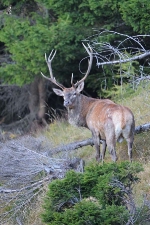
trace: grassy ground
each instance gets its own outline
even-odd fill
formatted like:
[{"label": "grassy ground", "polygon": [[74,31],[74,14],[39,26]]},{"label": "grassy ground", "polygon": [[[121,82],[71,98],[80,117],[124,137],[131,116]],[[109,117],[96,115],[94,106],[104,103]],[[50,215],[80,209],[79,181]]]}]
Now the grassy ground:
[{"label": "grassy ground", "polygon": [[[150,122],[150,82],[143,83],[134,90],[130,88],[126,88],[120,96],[114,99],[114,101],[122,105],[129,107],[134,113],[136,126],[144,124]],[[137,197],[137,201],[142,199],[144,193],[150,197],[150,175],[149,177],[150,171],[150,132],[143,132],[143,133],[135,135],[134,145],[133,150],[133,160],[138,161],[142,163],[145,171],[140,173],[141,182],[136,186],[135,191]],[[50,127],[50,132],[46,133],[53,142],[55,146],[68,143],[75,141],[82,140],[91,137],[90,131],[84,128],[80,128],[74,127],[63,121],[55,121]],[[85,160],[86,164],[92,161],[94,164],[95,160],[95,150],[91,146],[87,146],[71,152],[69,155],[71,157],[73,156],[80,157]],[[117,161],[128,160],[127,150],[127,146],[125,140],[120,144],[119,142],[117,145],[117,153],[119,160]],[[111,160],[110,156],[107,151],[106,155],[105,162],[110,162]]]},{"label": "grassy ground", "polygon": [[[129,107],[134,113],[136,126],[144,124],[150,122],[150,106],[149,102],[150,96],[150,83],[140,85],[136,90],[130,88],[126,88],[122,94],[118,97],[113,100],[122,105]],[[83,140],[87,138],[91,137],[91,133],[88,129],[84,128],[80,128],[69,125],[68,122],[62,120],[58,120],[49,126],[49,130],[45,134],[53,144],[55,147],[59,145],[64,144],[70,143],[76,141]],[[149,132],[143,132],[145,133],[135,135],[134,147],[133,152],[133,159],[143,162],[148,162],[150,159],[150,143]],[[80,157],[84,159],[87,163],[94,159],[95,152],[93,148],[89,146],[90,147],[85,147],[71,152],[71,155],[75,155]],[[119,157],[119,160],[126,160],[128,159],[126,142],[120,143],[117,144],[117,153]],[[105,162],[110,161],[110,157],[107,152]]]},{"label": "grassy ground", "polygon": [[[142,163],[145,170],[139,174],[141,181],[134,189],[136,201],[139,204],[141,204],[143,200],[143,195],[146,194],[150,200],[150,175],[149,177],[150,171],[150,132],[143,132],[145,133],[135,135],[135,138],[133,152],[133,160],[138,161]],[[150,96],[150,83],[146,83],[142,85],[136,90],[134,90],[127,88],[124,91],[120,96],[113,100],[118,103],[129,107],[133,112],[135,117],[136,126],[144,124],[150,122],[150,106],[149,102]],[[65,121],[60,119],[50,124],[50,125],[47,131],[43,132],[48,138],[50,143],[55,147],[72,142],[86,139],[92,136],[91,135],[90,131],[84,128],[80,128],[74,127],[70,125]],[[87,146],[71,152],[67,153],[62,153],[56,156],[59,157],[63,157],[63,154],[67,154],[67,157],[79,157],[85,160],[86,165],[90,162],[95,163],[95,150],[91,146]],[[27,224],[35,225],[43,225],[40,218],[40,214],[42,211],[42,196],[38,201],[38,203],[32,208],[34,208],[30,215],[28,219]],[[120,161],[124,160],[128,160],[127,150],[127,146],[125,140],[122,144],[117,144],[117,155]],[[111,161],[111,158],[107,151],[105,161],[106,163]]]}]

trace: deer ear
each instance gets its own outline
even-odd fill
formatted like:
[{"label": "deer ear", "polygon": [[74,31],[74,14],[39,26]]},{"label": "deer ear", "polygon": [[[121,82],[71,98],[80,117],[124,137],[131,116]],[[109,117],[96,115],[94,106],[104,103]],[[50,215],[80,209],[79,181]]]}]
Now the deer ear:
[{"label": "deer ear", "polygon": [[53,88],[53,92],[54,91],[56,95],[60,96],[64,96],[63,91],[62,91],[59,89]]},{"label": "deer ear", "polygon": [[79,93],[83,90],[84,86],[84,82],[81,82],[77,88],[76,90],[78,94]]}]

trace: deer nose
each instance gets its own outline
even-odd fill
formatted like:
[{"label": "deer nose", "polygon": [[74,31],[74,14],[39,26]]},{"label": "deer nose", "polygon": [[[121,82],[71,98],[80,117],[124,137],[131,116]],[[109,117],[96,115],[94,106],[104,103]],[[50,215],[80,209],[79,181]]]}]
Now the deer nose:
[{"label": "deer nose", "polygon": [[66,108],[69,104],[69,101],[68,100],[64,100],[64,105]]}]

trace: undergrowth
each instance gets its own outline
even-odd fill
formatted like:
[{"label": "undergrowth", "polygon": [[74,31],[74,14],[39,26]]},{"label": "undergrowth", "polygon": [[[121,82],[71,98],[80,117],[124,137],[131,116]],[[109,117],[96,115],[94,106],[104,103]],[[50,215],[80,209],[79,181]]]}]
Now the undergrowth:
[{"label": "undergrowth", "polygon": [[[132,111],[135,117],[135,122],[136,126],[144,124],[150,122],[150,106],[149,102],[150,96],[150,82],[147,82],[140,85],[134,90],[128,92],[129,89],[132,89],[128,86],[122,90],[124,91],[118,96],[114,98],[114,101],[119,104],[129,107]],[[88,129],[79,127],[71,126],[66,120],[58,119],[51,123],[48,130],[45,134],[53,145],[55,147],[77,141],[84,140],[91,137],[91,133]],[[135,135],[134,145],[133,150],[133,159],[142,162],[148,162],[150,159],[150,143],[149,132],[143,132],[143,133]],[[83,158],[87,163],[95,158],[95,149],[90,146],[88,146],[71,152],[71,156],[75,156]],[[120,160],[128,160],[127,149],[127,145],[125,140],[121,143],[117,144],[117,154]],[[106,153],[105,162],[110,161],[110,157],[107,151]]]},{"label": "undergrowth", "polygon": [[[113,99],[116,103],[129,107],[134,113],[136,126],[144,124],[150,122],[150,106],[149,102],[150,96],[150,83],[146,82],[138,86],[136,90],[130,89],[129,86],[123,89],[123,91],[120,96]],[[133,150],[133,161],[138,161],[143,165],[144,171],[139,172],[140,181],[134,189],[135,199],[137,203],[142,205],[144,195],[148,195],[147,196],[150,201],[150,190],[149,186],[150,182],[150,175],[149,177],[150,169],[150,143],[149,132],[143,132],[143,133],[135,135],[134,145]],[[44,133],[53,147],[55,147],[77,141],[84,140],[91,137],[91,133],[88,129],[75,127],[71,125],[66,121],[61,119],[57,119],[52,123],[49,126],[48,130]],[[88,146],[72,151],[68,153],[68,157],[79,157],[84,160],[86,165],[93,163],[93,165],[96,163],[95,158],[95,152],[94,148],[90,146]],[[117,155],[120,161],[128,160],[127,145],[125,141],[117,144]],[[111,158],[107,150],[105,160],[106,163],[111,162]],[[57,157],[63,157],[61,154]],[[32,223],[30,220],[30,224],[35,224],[37,223]],[[42,221],[40,225],[44,223],[42,223]]]},{"label": "undergrowth", "polygon": [[[149,102],[150,96],[150,82],[143,83],[134,90],[128,92],[129,88],[128,86],[121,94],[120,97],[115,97],[113,100],[117,103],[129,107],[132,111],[134,113],[136,126],[144,124],[150,122],[150,106]],[[143,133],[135,135],[133,150],[133,161],[138,161],[142,163],[144,167],[145,172],[141,172],[140,177],[141,181],[138,185],[137,189],[135,191],[140,191],[140,198],[137,193],[137,201],[141,200],[144,193],[150,194],[150,187],[149,189],[150,179],[148,175],[147,175],[150,171],[150,143],[149,132],[143,132]],[[79,141],[91,137],[91,132],[85,128],[74,127],[65,121],[58,120],[50,125],[50,132],[46,133],[56,146],[57,145],[70,143],[75,141]],[[93,147],[87,146],[71,152],[71,157],[80,157],[85,160],[87,166],[91,162],[95,163],[95,151]],[[119,159],[118,161],[128,160],[127,147],[126,140],[121,143],[117,143],[117,154]],[[110,162],[111,158],[107,150],[106,155],[105,162]]]}]

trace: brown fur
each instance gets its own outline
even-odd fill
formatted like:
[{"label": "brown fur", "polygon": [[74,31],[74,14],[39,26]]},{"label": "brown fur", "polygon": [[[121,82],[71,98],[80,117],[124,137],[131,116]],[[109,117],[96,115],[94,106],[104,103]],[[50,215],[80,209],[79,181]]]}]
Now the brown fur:
[{"label": "brown fur", "polygon": [[[101,99],[97,99],[91,98],[79,93],[83,90],[84,85],[83,81],[77,88],[73,87],[69,88],[66,88],[62,91],[58,89],[53,89],[56,94],[60,96],[63,96],[64,100],[64,105],[68,111],[68,119],[71,124],[78,126],[82,126],[88,128],[92,133],[94,144],[96,151],[96,158],[98,161],[101,160],[103,161],[105,154],[106,148],[106,144],[110,153],[113,161],[116,161],[117,159],[115,147],[118,140],[120,142],[123,138],[127,140],[128,146],[128,150],[129,160],[132,161],[132,148],[134,137],[134,133],[135,125],[134,118],[133,114],[129,108],[119,105],[115,103],[108,99],[103,100]],[[102,153],[100,153],[100,140],[103,140],[102,149]]]},{"label": "brown fur", "polygon": [[[134,134],[135,126],[134,117],[131,111],[126,107],[121,106],[116,104],[108,99],[105,100],[90,98],[79,93],[84,89],[84,81],[87,77],[90,72],[92,66],[93,56],[93,51],[90,45],[87,47],[83,44],[84,47],[88,54],[90,58],[88,62],[88,67],[87,71],[82,79],[75,84],[73,82],[73,74],[71,80],[72,88],[66,88],[61,84],[57,82],[53,75],[52,70],[51,64],[56,52],[51,51],[49,58],[45,54],[45,59],[49,69],[50,74],[50,78],[46,77],[43,73],[41,73],[43,77],[47,79],[62,89],[63,90],[57,89],[53,89],[56,94],[60,96],[63,96],[64,100],[64,105],[68,111],[68,117],[69,123],[74,124],[72,125],[87,127],[92,133],[94,144],[96,151],[96,158],[98,161],[101,160],[103,161],[105,154],[106,148],[106,144],[110,153],[113,161],[117,160],[116,152],[115,149],[117,140],[120,142],[124,137],[128,144],[128,150],[129,160],[132,161],[132,147],[134,138]],[[100,140],[102,140],[102,152],[100,152]]]}]

